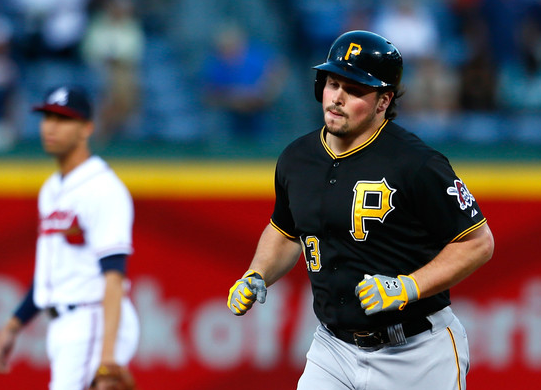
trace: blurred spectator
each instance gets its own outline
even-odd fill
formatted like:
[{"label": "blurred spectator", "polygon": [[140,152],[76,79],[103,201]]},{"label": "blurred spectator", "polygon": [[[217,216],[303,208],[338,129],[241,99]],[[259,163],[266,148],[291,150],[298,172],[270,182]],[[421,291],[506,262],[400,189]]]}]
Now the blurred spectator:
[{"label": "blurred spectator", "polygon": [[532,5],[527,10],[517,33],[518,59],[514,62],[503,67],[500,76],[499,102],[503,108],[521,112],[534,113],[541,113],[541,2]]},{"label": "blurred spectator", "polygon": [[447,114],[455,112],[458,107],[458,88],[459,78],[456,70],[443,62],[438,58],[427,57],[419,61],[416,67],[412,71],[410,77],[405,81],[405,89],[406,93],[400,107],[406,111],[418,113]]},{"label": "blurred spectator", "polygon": [[426,3],[414,0],[398,0],[389,2],[380,8],[374,19],[372,30],[392,41],[400,49],[406,64],[404,71],[403,80],[406,92],[400,106],[404,111],[416,113],[436,112],[440,114],[448,113],[456,109],[458,92],[456,86],[458,78],[454,69],[443,62],[445,55],[440,44],[440,33],[433,10],[435,6],[430,6]]},{"label": "blurred spectator", "polygon": [[274,50],[263,42],[250,39],[239,25],[231,24],[216,31],[214,50],[210,51],[202,68],[201,81],[203,85],[203,99],[204,103],[224,114],[230,130],[234,136],[246,139],[256,139],[268,130],[268,114],[270,110],[282,91],[286,75],[286,65],[277,55]]},{"label": "blurred spectator", "polygon": [[434,15],[431,12],[431,8],[426,3],[413,0],[396,0],[382,6],[379,11],[375,16],[371,29],[375,32],[385,37],[391,41],[399,48],[406,64],[412,64],[416,67],[416,61],[421,59],[438,55],[439,34]]},{"label": "blurred spectator", "polygon": [[87,24],[87,10],[88,0],[17,0],[24,19],[24,40],[25,55],[30,58],[37,58],[45,56],[72,58],[77,56],[78,45],[83,37]]},{"label": "blurred spectator", "polygon": [[496,98],[497,76],[494,67],[494,65],[489,56],[479,53],[477,53],[472,57],[461,67],[460,74],[460,85],[459,106],[462,111],[491,111],[496,109]]},{"label": "blurred spectator", "polygon": [[480,0],[477,13],[486,25],[488,37],[487,44],[488,48],[495,53],[493,59],[497,67],[503,66],[516,60],[518,54],[516,36],[520,25],[519,20],[520,14],[524,7],[525,0]]},{"label": "blurred spectator", "polygon": [[459,106],[461,110],[470,111],[490,111],[496,109],[497,70],[496,68],[492,49],[490,45],[489,30],[487,25],[476,11],[474,10],[465,12],[463,19],[462,34],[466,48],[465,61],[459,68],[460,77]]},{"label": "blurred spectator", "polygon": [[18,133],[16,123],[17,102],[19,90],[19,73],[18,68],[11,56],[10,44],[12,37],[12,32],[11,27],[8,21],[0,15],[0,151],[5,151],[11,149],[14,145],[18,137]]},{"label": "blurred spectator", "polygon": [[[352,25],[352,18],[358,18],[358,13],[354,12],[357,8],[359,2],[355,0],[338,0],[332,1],[310,0],[293,0],[290,5],[294,19],[293,27],[298,38],[297,40],[296,51],[301,54],[298,59],[302,61],[307,61],[309,66],[313,66],[321,62],[326,58],[329,48],[335,39]],[[357,26],[351,29],[361,29],[361,26]]]},{"label": "blurred spectator", "polygon": [[113,0],[105,2],[103,9],[94,14],[82,45],[83,56],[87,63],[94,67],[100,76],[100,86],[103,104],[99,109],[97,120],[98,124],[96,137],[98,142],[105,143],[109,142],[112,137],[125,130],[129,120],[137,113],[140,106],[140,64],[142,59],[145,41],[145,36],[141,24],[135,15],[133,5],[130,0]]}]

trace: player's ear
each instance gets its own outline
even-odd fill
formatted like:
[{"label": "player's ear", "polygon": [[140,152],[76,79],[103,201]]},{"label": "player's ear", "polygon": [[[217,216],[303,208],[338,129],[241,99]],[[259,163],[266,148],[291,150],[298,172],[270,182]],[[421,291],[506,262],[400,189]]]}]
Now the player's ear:
[{"label": "player's ear", "polygon": [[83,127],[83,137],[86,139],[90,138],[90,137],[94,132],[94,122],[90,121],[85,121]]},{"label": "player's ear", "polygon": [[389,106],[394,96],[394,92],[390,91],[385,91],[387,92],[382,93],[378,96],[377,109],[377,113],[385,112]]}]

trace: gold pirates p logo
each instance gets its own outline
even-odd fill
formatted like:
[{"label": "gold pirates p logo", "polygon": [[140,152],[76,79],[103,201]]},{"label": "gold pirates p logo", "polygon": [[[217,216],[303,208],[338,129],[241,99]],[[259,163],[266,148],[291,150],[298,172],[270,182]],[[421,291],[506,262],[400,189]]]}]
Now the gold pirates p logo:
[{"label": "gold pirates p logo", "polygon": [[354,195],[352,209],[352,228],[350,232],[353,237],[356,241],[366,241],[369,231],[366,222],[372,220],[376,220],[383,224],[388,214],[395,209],[392,203],[392,199],[393,195],[397,190],[389,186],[385,178],[379,181],[358,181],[353,188]]},{"label": "gold pirates p logo", "polygon": [[362,50],[362,49],[361,45],[357,44],[352,42],[353,43],[350,43],[348,50],[344,58],[345,60],[349,60],[350,55],[355,55],[353,56],[359,55]]}]

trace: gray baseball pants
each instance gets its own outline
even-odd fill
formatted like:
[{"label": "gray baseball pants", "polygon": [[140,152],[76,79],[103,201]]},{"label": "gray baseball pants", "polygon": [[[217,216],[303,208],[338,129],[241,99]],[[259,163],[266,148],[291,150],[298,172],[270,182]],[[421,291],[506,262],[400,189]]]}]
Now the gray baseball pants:
[{"label": "gray baseball pants", "polygon": [[307,362],[304,372],[299,380],[297,390],[388,390],[392,389],[407,390],[466,390],[466,375],[469,368],[469,352],[467,336],[464,328],[449,306],[448,307],[427,317],[432,324],[432,329],[410,337],[405,345],[395,346],[386,345],[369,349],[361,349],[355,345],[347,343],[335,337],[322,325],[318,326],[312,343],[307,355]]}]

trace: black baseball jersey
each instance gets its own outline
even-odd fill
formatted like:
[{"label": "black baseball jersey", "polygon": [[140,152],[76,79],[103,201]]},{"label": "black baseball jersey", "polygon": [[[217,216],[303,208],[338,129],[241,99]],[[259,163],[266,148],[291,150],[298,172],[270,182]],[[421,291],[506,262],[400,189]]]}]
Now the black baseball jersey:
[{"label": "black baseball jersey", "polygon": [[275,175],[276,200],[271,224],[285,236],[301,239],[314,297],[314,311],[321,322],[344,329],[366,330],[418,318],[439,310],[450,304],[449,290],[407,305],[403,311],[382,312],[367,317],[353,291],[366,274],[381,274],[394,277],[400,274],[409,274],[431,261],[448,243],[459,239],[486,222],[474,198],[465,185],[456,175],[446,157],[428,146],[416,136],[394,123],[385,121],[375,134],[361,146],[337,156],[325,142],[325,128],[305,135],[290,144],[282,153],[278,160]]}]

